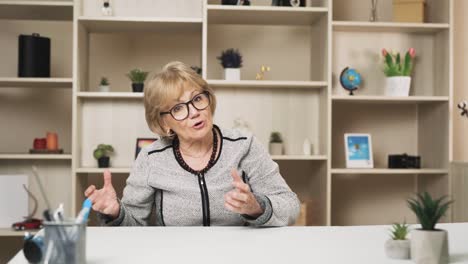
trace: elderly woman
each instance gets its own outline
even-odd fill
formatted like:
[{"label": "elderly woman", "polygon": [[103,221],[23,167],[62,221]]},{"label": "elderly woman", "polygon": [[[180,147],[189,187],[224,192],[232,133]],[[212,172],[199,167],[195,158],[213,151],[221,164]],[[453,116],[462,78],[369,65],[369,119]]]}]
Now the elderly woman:
[{"label": "elderly woman", "polygon": [[[150,79],[144,93],[144,101],[147,124],[153,132],[162,137],[140,152],[134,164],[121,200],[117,199],[116,192],[112,186],[110,172],[104,172],[104,187],[99,190],[94,186],[88,187],[84,194],[93,202],[93,209],[102,215],[107,225],[133,226],[138,225],[186,226],[193,225],[222,225],[283,226],[294,223],[299,211],[299,202],[296,195],[288,186],[280,174],[278,166],[271,158],[259,141],[252,135],[240,131],[220,128],[213,124],[213,117],[216,107],[216,97],[206,81],[188,66],[179,62],[172,62],[165,66],[162,71]],[[151,223],[151,214],[155,209],[156,223]]]}]

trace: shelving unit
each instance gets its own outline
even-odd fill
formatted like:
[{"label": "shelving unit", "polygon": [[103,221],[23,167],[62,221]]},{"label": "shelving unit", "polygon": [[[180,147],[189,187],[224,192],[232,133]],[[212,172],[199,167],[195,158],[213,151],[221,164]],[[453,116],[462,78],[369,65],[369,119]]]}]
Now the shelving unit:
[{"label": "shelving unit", "polygon": [[[26,6],[30,12],[35,12],[38,5],[46,5],[51,14],[39,15],[52,21],[21,21],[19,16],[0,25],[0,34],[6,35],[5,51],[1,52],[7,63],[0,65],[0,92],[19,100],[4,104],[0,110],[10,117],[7,122],[12,124],[11,131],[19,131],[1,141],[0,165],[18,167],[22,172],[34,161],[45,167],[53,163],[54,175],[71,175],[70,182],[72,192],[68,207],[75,214],[84,200],[83,191],[91,184],[101,185],[103,169],[97,168],[92,152],[98,143],[112,144],[117,151],[111,160],[111,172],[118,175],[114,180],[120,195],[134,159],[136,138],[155,137],[146,125],[141,93],[132,93],[130,83],[125,74],[135,67],[150,71],[158,70],[168,62],[178,60],[202,68],[202,75],[215,90],[218,102],[214,123],[229,129],[237,118],[244,119],[266,148],[271,131],[280,131],[285,139],[285,155],[271,157],[279,164],[282,175],[303,201],[312,201],[314,205],[314,225],[387,224],[407,218],[408,222],[416,221],[405,205],[405,199],[416,191],[426,190],[436,195],[452,194],[450,168],[452,149],[452,128],[453,90],[452,77],[453,1],[426,0],[430,7],[426,23],[392,23],[391,1],[379,1],[378,22],[368,22],[369,2],[362,0],[342,0],[312,1],[317,5],[310,7],[272,7],[270,0],[256,0],[253,6],[221,6],[218,0],[172,1],[155,10],[154,3],[135,2],[131,7],[116,3],[113,17],[101,17],[98,1],[76,0],[73,5],[62,1],[40,1],[32,5],[0,2],[0,6],[19,10]],[[15,37],[6,34],[7,28],[29,31],[35,30],[36,25],[54,38],[62,40],[53,56],[58,63],[52,69],[52,78],[42,79],[15,78]],[[390,97],[385,95],[385,78],[381,70],[380,52],[382,48],[404,51],[411,47],[416,48],[417,58],[409,97]],[[62,129],[65,155],[41,156],[18,154],[28,148],[31,140],[50,125],[57,125],[54,120],[38,121],[31,134],[23,135],[20,126],[30,119],[38,120],[66,106],[57,122],[68,126],[66,117],[72,116],[72,127]],[[375,169],[345,169],[343,133],[368,133],[372,134]],[[240,82],[224,81],[222,68],[216,58],[222,50],[237,47],[244,58]],[[422,156],[422,169],[399,170],[386,168],[387,155],[405,153]],[[351,97],[339,86],[338,75],[347,66],[358,69],[364,79],[363,85]],[[73,12],[73,21],[63,22],[52,14],[63,9]],[[109,77],[111,92],[97,92],[98,83],[102,76]],[[312,143],[314,156],[302,156],[302,144],[306,138]],[[263,80],[254,80],[262,65],[272,67]],[[48,104],[42,114],[30,109]],[[17,103],[29,106],[28,111],[16,108]],[[19,136],[29,142],[17,142],[13,139]],[[46,91],[49,102],[41,96]],[[28,94],[38,95],[26,100]],[[13,116],[21,121],[14,123]]]}]

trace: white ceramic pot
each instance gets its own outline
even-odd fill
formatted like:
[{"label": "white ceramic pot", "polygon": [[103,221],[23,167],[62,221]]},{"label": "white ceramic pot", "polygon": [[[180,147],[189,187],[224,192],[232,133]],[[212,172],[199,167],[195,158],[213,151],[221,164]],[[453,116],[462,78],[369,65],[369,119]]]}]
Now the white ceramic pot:
[{"label": "white ceramic pot", "polygon": [[102,92],[109,92],[110,90],[110,86],[108,85],[99,85],[99,91]]},{"label": "white ceramic pot", "polygon": [[283,155],[283,144],[281,143],[270,143],[269,146],[269,150],[271,155]]},{"label": "white ceramic pot", "polygon": [[448,235],[445,230],[427,231],[425,230],[417,229],[411,231],[411,259],[417,264],[445,264],[449,263],[448,240]]},{"label": "white ceramic pot", "polygon": [[388,257],[394,259],[409,259],[410,257],[410,240],[396,240],[390,239],[386,241],[385,246],[385,252]]},{"label": "white ceramic pot", "polygon": [[224,71],[224,79],[228,81],[239,81],[240,79],[240,68],[225,68]]},{"label": "white ceramic pot", "polygon": [[393,77],[387,77],[386,80],[386,95],[389,96],[409,96],[410,87],[411,83],[411,77],[405,76],[397,76]]}]

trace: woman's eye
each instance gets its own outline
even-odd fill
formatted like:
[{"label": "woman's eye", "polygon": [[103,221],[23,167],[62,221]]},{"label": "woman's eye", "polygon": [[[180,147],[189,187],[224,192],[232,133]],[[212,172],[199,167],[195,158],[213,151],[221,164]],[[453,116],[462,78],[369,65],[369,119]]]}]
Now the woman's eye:
[{"label": "woman's eye", "polygon": [[172,111],[175,113],[176,113],[182,110],[182,106],[180,105],[176,105],[173,109]]},{"label": "woman's eye", "polygon": [[202,99],[201,95],[196,96],[193,100],[194,102],[198,102],[202,100]]}]

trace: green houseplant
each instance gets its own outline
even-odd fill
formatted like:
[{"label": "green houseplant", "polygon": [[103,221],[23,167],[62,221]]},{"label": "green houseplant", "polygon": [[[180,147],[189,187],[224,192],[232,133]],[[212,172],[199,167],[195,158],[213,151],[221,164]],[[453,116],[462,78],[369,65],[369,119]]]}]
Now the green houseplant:
[{"label": "green houseplant", "polygon": [[224,79],[230,81],[239,81],[240,79],[240,68],[242,67],[242,63],[243,61],[242,56],[239,51],[239,50],[231,48],[226,50],[222,51],[221,55],[217,57],[221,64],[224,69]]},{"label": "green houseplant", "polygon": [[403,58],[399,52],[395,53],[388,52],[386,49],[382,49],[382,55],[384,60],[384,64],[383,71],[386,77],[386,94],[390,96],[408,96],[409,94],[411,82],[411,75],[413,70],[413,66],[416,53],[414,48],[410,48],[405,54]]},{"label": "green houseplant", "polygon": [[283,153],[283,141],[282,136],[280,132],[275,131],[270,134],[270,138],[269,149],[271,155],[282,155]]},{"label": "green houseplant", "polygon": [[99,91],[102,92],[109,92],[110,90],[110,84],[108,78],[104,77],[101,77],[100,83],[99,86]]},{"label": "green houseplant", "polygon": [[113,147],[111,145],[103,144],[99,144],[96,148],[93,153],[94,158],[98,161],[98,167],[101,168],[108,168],[110,163],[110,157],[109,157],[114,151]]},{"label": "green houseplant", "polygon": [[413,211],[422,227],[421,229],[416,229],[412,231],[411,248],[411,258],[417,263],[434,263],[443,264],[448,263],[449,258],[448,249],[448,236],[445,230],[435,228],[436,225],[445,214],[453,201],[448,200],[447,196],[443,196],[434,200],[428,192],[425,192],[421,194],[417,194],[415,198],[411,198],[407,200],[409,208]]},{"label": "green houseplant", "polygon": [[131,80],[132,84],[132,88],[133,92],[143,92],[144,87],[144,83],[149,73],[138,68],[135,68],[125,75]]},{"label": "green houseplant", "polygon": [[391,234],[391,238],[386,241],[385,246],[385,252],[388,257],[395,259],[410,259],[410,241],[406,239],[409,232],[409,226],[405,222],[401,224],[395,222],[390,230]]}]

